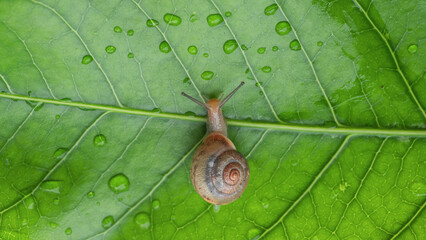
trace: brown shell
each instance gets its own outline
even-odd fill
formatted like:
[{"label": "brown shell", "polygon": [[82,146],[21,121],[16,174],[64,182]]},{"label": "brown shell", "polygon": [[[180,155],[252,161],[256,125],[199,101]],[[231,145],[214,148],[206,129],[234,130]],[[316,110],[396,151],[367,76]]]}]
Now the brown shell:
[{"label": "brown shell", "polygon": [[247,162],[243,155],[235,150],[234,144],[225,136],[218,132],[213,132],[207,136],[203,142],[198,148],[194,154],[191,166],[191,179],[195,189],[205,200],[211,203],[219,205],[229,204],[240,197],[244,191],[248,183],[249,177],[249,167]]}]

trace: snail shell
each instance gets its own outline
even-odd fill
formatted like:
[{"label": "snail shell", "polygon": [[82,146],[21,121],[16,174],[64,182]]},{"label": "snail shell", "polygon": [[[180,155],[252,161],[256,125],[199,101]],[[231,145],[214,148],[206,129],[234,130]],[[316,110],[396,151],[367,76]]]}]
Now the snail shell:
[{"label": "snail shell", "polygon": [[195,153],[193,159],[191,166],[191,179],[194,186],[199,195],[203,197],[207,201],[214,204],[224,205],[232,202],[240,197],[244,191],[248,183],[249,177],[249,167],[247,162],[242,154],[235,150],[234,144],[225,136],[218,132],[213,132],[207,136]]},{"label": "snail shell", "polygon": [[198,148],[194,154],[191,166],[191,179],[194,186],[199,195],[209,202],[215,204],[222,205],[230,203],[239,198],[244,191],[248,183],[249,177],[249,167],[247,162],[243,155],[237,151],[233,143],[227,137],[227,129],[226,122],[222,113],[221,108],[226,102],[244,83],[243,81],[235,90],[222,100],[213,98],[204,103],[184,93],[181,94],[208,110],[207,130],[209,134]]}]

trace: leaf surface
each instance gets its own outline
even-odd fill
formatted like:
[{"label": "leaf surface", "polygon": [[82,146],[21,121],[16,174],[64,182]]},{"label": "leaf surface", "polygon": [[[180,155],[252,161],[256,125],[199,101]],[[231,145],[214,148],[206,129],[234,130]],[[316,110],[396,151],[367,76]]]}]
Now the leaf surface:
[{"label": "leaf surface", "polygon": [[[106,1],[2,0],[0,7],[0,239],[344,239],[425,239],[426,160],[425,23],[425,4],[420,1],[266,1],[157,1],[119,0]],[[179,94],[183,91],[198,99],[215,97],[233,90],[242,80],[247,83],[222,109],[229,122],[229,137],[248,160],[250,167],[250,182],[243,196],[232,204],[219,206],[208,204],[195,192],[190,179],[191,157],[205,135],[205,111]]]}]

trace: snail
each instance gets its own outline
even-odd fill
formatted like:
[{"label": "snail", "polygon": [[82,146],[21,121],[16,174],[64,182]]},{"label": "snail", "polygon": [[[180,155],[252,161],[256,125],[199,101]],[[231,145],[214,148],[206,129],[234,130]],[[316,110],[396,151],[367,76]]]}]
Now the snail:
[{"label": "snail", "polygon": [[208,202],[218,205],[223,205],[231,203],[240,197],[244,191],[248,183],[249,177],[249,167],[247,162],[243,155],[237,151],[233,143],[227,137],[227,125],[221,109],[224,104],[229,100],[244,83],[242,81],[241,84],[227,96],[221,100],[214,98],[209,100],[205,103],[198,100],[182,92],[182,95],[203,107],[208,111],[207,128],[207,135],[194,154],[191,165],[191,179],[195,189],[201,197]]}]

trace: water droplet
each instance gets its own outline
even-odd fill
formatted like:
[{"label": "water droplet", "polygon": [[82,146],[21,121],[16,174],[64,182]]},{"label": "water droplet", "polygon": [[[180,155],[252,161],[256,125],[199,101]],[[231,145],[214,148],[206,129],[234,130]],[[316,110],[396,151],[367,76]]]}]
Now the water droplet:
[{"label": "water droplet", "polygon": [[90,199],[91,199],[95,196],[95,192],[93,191],[91,191],[87,193],[87,197]]},{"label": "water droplet", "polygon": [[233,14],[229,11],[225,12],[225,14],[226,17],[231,17],[232,15]]},{"label": "water droplet", "polygon": [[58,224],[54,222],[50,222],[49,224],[52,229],[56,229],[58,226]]},{"label": "water droplet", "polygon": [[95,136],[93,141],[95,146],[99,147],[103,146],[107,143],[107,139],[106,138],[103,134],[100,134]]},{"label": "water droplet", "polygon": [[259,95],[263,95],[264,94],[263,91],[259,91]]},{"label": "water droplet", "polygon": [[152,208],[155,209],[159,209],[160,207],[160,201],[158,200],[154,200],[152,203]]},{"label": "water droplet", "polygon": [[135,30],[131,29],[127,31],[127,35],[129,36],[133,36],[134,35],[134,31]]},{"label": "water droplet", "polygon": [[229,54],[233,52],[234,51],[238,48],[238,44],[235,39],[230,39],[225,42],[223,46],[223,51],[224,49],[225,54]]},{"label": "water droplet", "polygon": [[114,219],[113,216],[110,215],[110,216],[105,217],[102,221],[102,227],[106,229],[111,227],[114,223]]},{"label": "water droplet", "polygon": [[296,40],[291,41],[290,44],[290,49],[296,51],[297,51],[301,50],[301,46],[298,40],[294,39]]},{"label": "water droplet", "polygon": [[212,71],[205,71],[201,74],[201,78],[205,80],[209,80],[213,78],[214,74]]},{"label": "water droplet", "polygon": [[173,14],[167,13],[166,13],[163,18],[166,23],[173,26],[177,26],[181,24],[182,20],[179,16]]},{"label": "water droplet", "polygon": [[245,74],[247,74],[251,71],[250,70],[248,67],[245,71]]},{"label": "water droplet", "polygon": [[129,54],[128,52],[128,58],[134,58],[134,53],[130,52]]},{"label": "water droplet", "polygon": [[196,46],[192,45],[190,46],[189,46],[187,50],[188,50],[188,52],[192,55],[196,55],[198,52],[198,50]]},{"label": "water droplet", "polygon": [[164,53],[167,53],[171,51],[171,48],[167,41],[162,41],[159,46],[159,50]]},{"label": "water droplet", "polygon": [[253,228],[248,231],[248,235],[247,236],[249,240],[253,240],[257,239],[260,235],[261,233],[260,229],[254,228]]},{"label": "water droplet", "polygon": [[203,55],[205,58],[209,57],[209,54],[208,53],[204,53]]},{"label": "water droplet", "polygon": [[21,221],[21,225],[24,226],[28,225],[28,219],[26,218],[22,218]]},{"label": "water droplet", "polygon": [[291,30],[292,29],[290,25],[287,21],[280,21],[282,22],[278,22],[275,27],[275,31],[280,35],[284,35],[288,34]]},{"label": "water droplet", "polygon": [[248,50],[248,47],[244,44],[242,44],[241,47],[242,50]]},{"label": "water droplet", "polygon": [[186,116],[190,116],[194,117],[197,115],[195,113],[191,111],[188,111],[183,114]]},{"label": "water droplet", "polygon": [[257,52],[260,54],[263,54],[266,50],[266,48],[264,47],[260,47],[262,48],[258,48]]},{"label": "water droplet", "polygon": [[59,205],[60,199],[59,198],[55,198],[53,201],[54,206],[55,205]]},{"label": "water droplet", "polygon": [[321,47],[322,45],[323,47],[323,42],[322,41],[318,41],[317,44],[317,46]]},{"label": "water droplet", "polygon": [[418,46],[414,44],[410,45],[408,48],[408,52],[413,54],[417,52],[418,48]]},{"label": "water droplet", "polygon": [[148,19],[146,23],[147,26],[150,27],[154,27],[158,25],[159,23],[157,20],[153,19]]},{"label": "water droplet", "polygon": [[33,197],[28,197],[30,198],[26,198],[24,201],[24,204],[25,208],[30,210],[34,209],[35,205],[35,199],[34,201]]},{"label": "water droplet", "polygon": [[191,23],[192,22],[194,22],[200,19],[199,18],[197,15],[193,14],[192,14],[189,19]]},{"label": "water droplet", "polygon": [[65,154],[68,150],[69,149],[63,148],[59,148],[54,152],[53,157],[54,157],[58,159],[59,159],[63,158]]},{"label": "water droplet", "polygon": [[261,70],[266,73],[270,73],[272,69],[271,68],[270,66],[264,66],[264,68],[263,66]]},{"label": "water droplet", "polygon": [[98,202],[97,200],[96,205],[100,206],[101,205],[99,201]]},{"label": "water droplet", "polygon": [[72,233],[72,229],[73,228],[69,227],[65,230],[65,234],[67,235],[71,235]]},{"label": "water droplet", "polygon": [[55,118],[58,119],[60,118],[60,115],[56,115]]},{"label": "water droplet", "polygon": [[409,187],[410,191],[418,197],[422,197],[426,195],[426,184],[424,182],[420,181],[414,181],[416,182],[412,182]]},{"label": "water droplet", "polygon": [[118,26],[116,26],[113,28],[114,32],[119,33],[123,32],[122,31],[122,28]]},{"label": "water droplet", "polygon": [[218,213],[220,210],[221,205],[214,205],[213,209],[215,213]]},{"label": "water droplet", "polygon": [[62,186],[62,182],[60,181],[48,180],[50,181],[45,181],[41,184],[40,189],[41,189],[47,192],[50,192],[58,194],[60,193],[60,190]]},{"label": "water droplet", "polygon": [[219,14],[210,14],[207,18],[207,22],[210,27],[213,27],[218,25],[224,21],[223,17]]},{"label": "water droplet", "polygon": [[129,179],[123,174],[121,173],[111,177],[111,179],[109,181],[109,187],[113,192],[118,194],[119,193],[130,190],[129,189],[129,185],[130,185]]},{"label": "water droplet", "polygon": [[346,182],[339,184],[339,187],[340,191],[345,192],[345,191],[349,185],[347,182]]},{"label": "water droplet", "polygon": [[257,82],[255,85],[258,87],[259,87],[264,83],[262,82]]},{"label": "water droplet", "polygon": [[138,213],[134,218],[134,222],[140,227],[146,229],[150,226],[150,218],[148,214],[144,213]]},{"label": "water droplet", "polygon": [[188,77],[186,77],[183,81],[183,83],[187,83],[189,86],[191,83],[190,78]]},{"label": "water droplet", "polygon": [[267,6],[264,10],[264,14],[268,16],[274,15],[278,8],[278,6],[275,2],[274,4]]},{"label": "water droplet", "polygon": [[273,46],[272,48],[272,52],[273,51],[275,52],[279,50],[278,46]]},{"label": "water droplet", "polygon": [[84,64],[88,64],[93,61],[93,57],[90,55],[85,55],[82,59],[81,63]]},{"label": "water droplet", "polygon": [[111,54],[115,53],[116,49],[117,48],[111,45],[110,45],[106,47],[105,50],[107,53]]},{"label": "water droplet", "polygon": [[152,112],[160,113],[161,111],[161,109],[159,108],[154,108],[153,107]]}]

